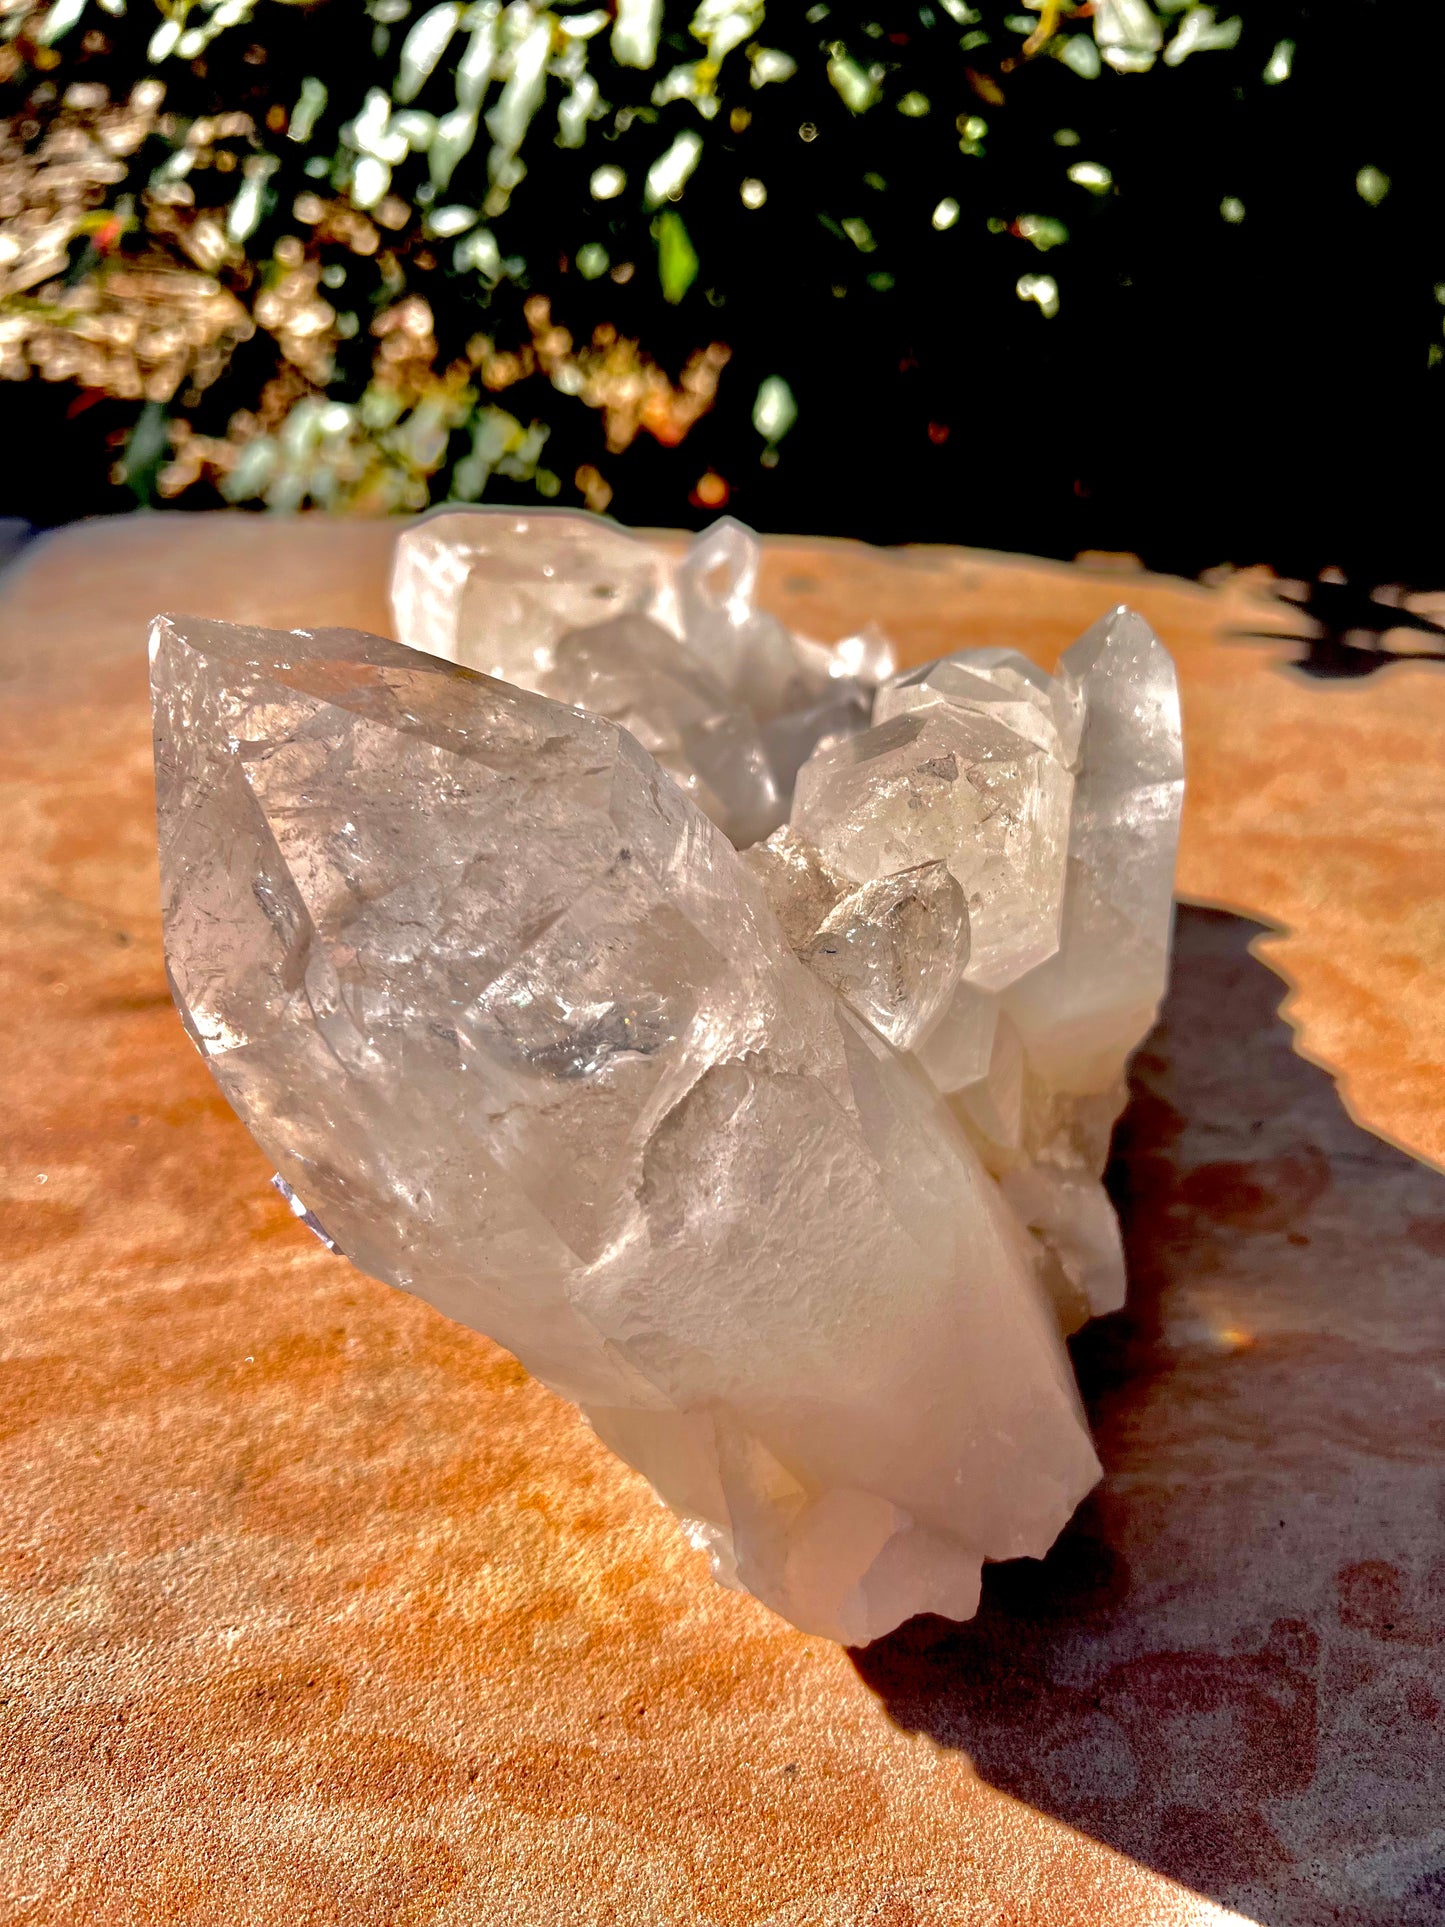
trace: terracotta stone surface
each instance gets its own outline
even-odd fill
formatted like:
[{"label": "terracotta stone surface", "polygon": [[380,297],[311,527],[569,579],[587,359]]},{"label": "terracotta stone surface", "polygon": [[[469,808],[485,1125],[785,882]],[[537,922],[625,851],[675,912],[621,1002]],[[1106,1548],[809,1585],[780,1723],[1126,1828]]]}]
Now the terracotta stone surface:
[{"label": "terracotta stone surface", "polygon": [[1180,885],[1186,908],[1167,1017],[1141,1058],[1112,1173],[1131,1249],[1132,1305],[1077,1344],[1108,1476],[1048,1561],[993,1569],[980,1618],[963,1629],[922,1620],[857,1655],[796,1634],[711,1582],[645,1488],[497,1349],[325,1254],[269,1192],[266,1168],[183,1037],[160,971],[143,647],[145,618],[164,606],[286,626],[340,621],[382,630],[391,525],[153,516],[48,537],[0,581],[0,1641],[0,1923],[615,1923],[617,1927],[1051,1927],[1220,1921],[1229,1907],[1271,1927],[1409,1927],[1445,1918],[1445,1176],[1443,963],[1445,671],[1411,664],[1344,686],[1299,678],[1288,645],[1229,639],[1262,621],[1248,581],[1216,590],[946,550],[883,558],[844,544],[773,544],[765,599],[824,638],[877,614],[913,661],[966,642],[1013,641],[1048,663],[1093,614],[1124,596],[1153,619],[1180,660],[1191,765]]}]

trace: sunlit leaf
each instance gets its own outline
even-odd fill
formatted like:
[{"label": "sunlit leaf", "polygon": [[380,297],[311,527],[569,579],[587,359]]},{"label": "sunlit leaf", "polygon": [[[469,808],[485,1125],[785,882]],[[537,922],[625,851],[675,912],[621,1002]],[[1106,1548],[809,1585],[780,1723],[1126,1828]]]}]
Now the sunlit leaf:
[{"label": "sunlit leaf", "polygon": [[752,422],[757,433],[769,444],[775,444],[785,436],[796,422],[798,411],[796,400],[789,385],[781,376],[773,375],[764,379],[759,386],[752,411]]},{"label": "sunlit leaf", "polygon": [[611,40],[612,56],[620,66],[644,69],[651,68],[655,64],[662,17],[662,0],[618,0],[616,17]]},{"label": "sunlit leaf", "polygon": [[478,129],[475,111],[459,108],[439,120],[429,149],[429,170],[432,184],[438,192],[445,191],[457,166],[474,144]]},{"label": "sunlit leaf", "polygon": [[547,61],[551,46],[552,29],[550,19],[544,16],[529,28],[511,54],[511,69],[497,104],[486,116],[487,128],[497,146],[505,155],[515,154],[535,113],[540,106],[545,92]]},{"label": "sunlit leaf", "polygon": [[1355,180],[1357,195],[1370,206],[1379,206],[1390,192],[1392,183],[1389,177],[1371,164],[1358,170]]},{"label": "sunlit leaf", "polygon": [[657,207],[665,200],[679,194],[696,167],[701,156],[703,146],[702,137],[693,129],[684,129],[665,152],[648,170],[645,186],[645,196],[648,207]]},{"label": "sunlit leaf", "polygon": [[1016,284],[1016,292],[1020,300],[1037,304],[1045,318],[1051,319],[1059,312],[1059,290],[1053,276],[1045,275],[1027,274],[1020,277]]},{"label": "sunlit leaf", "polygon": [[80,19],[85,9],[86,0],[56,0],[37,31],[36,38],[42,45],[49,46],[62,39]]},{"label": "sunlit leaf", "polygon": [[303,143],[310,140],[320,117],[327,105],[328,92],[323,82],[313,76],[303,79],[298,100],[289,118],[288,135],[292,140]]},{"label": "sunlit leaf", "polygon": [[871,76],[846,54],[840,45],[833,50],[827,65],[828,79],[851,112],[858,115],[866,111],[879,99],[879,91]]},{"label": "sunlit leaf", "polygon": [[456,29],[463,9],[457,0],[445,0],[444,4],[432,7],[419,18],[409,31],[402,46],[398,76],[392,91],[393,97],[402,104],[413,100],[439,63]]},{"label": "sunlit leaf", "polygon": [[1192,6],[1184,16],[1163,57],[1166,65],[1177,66],[1192,53],[1230,49],[1238,43],[1243,24],[1239,15],[1218,23],[1210,6]]},{"label": "sunlit leaf", "polygon": [[1296,50],[1294,40],[1284,39],[1277,43],[1263,71],[1262,77],[1267,84],[1280,84],[1291,77],[1294,55]]},{"label": "sunlit leaf", "polygon": [[657,244],[659,277],[664,299],[673,306],[682,300],[697,278],[700,266],[699,258],[681,216],[668,209],[653,223],[653,233]]}]

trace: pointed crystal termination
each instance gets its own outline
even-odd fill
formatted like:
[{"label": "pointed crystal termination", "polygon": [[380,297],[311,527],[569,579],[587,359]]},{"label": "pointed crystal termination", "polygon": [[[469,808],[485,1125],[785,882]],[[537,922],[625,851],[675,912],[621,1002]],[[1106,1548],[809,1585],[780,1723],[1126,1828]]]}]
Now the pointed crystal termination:
[{"label": "pointed crystal termination", "polygon": [[[913,1060],[950,1107],[1031,1238],[1037,1266],[1067,1330],[1124,1302],[1125,1274],[1117,1223],[1099,1180],[1124,1092],[1126,1059],[1151,1026],[1167,977],[1174,866],[1183,783],[1178,696],[1172,662],[1143,619],[1121,607],[1097,622],[1049,676],[1011,650],[968,650],[887,681],[876,694],[873,728],[815,754],[799,774],[790,824],[749,856],[795,950]],[[905,1033],[890,1029],[856,982],[847,981],[819,935],[853,879],[897,881],[923,862],[944,866],[967,895],[970,950],[949,993]]]},{"label": "pointed crystal termination", "polygon": [[191,1036],[291,1193],[358,1266],[500,1340],[548,1385],[581,1403],[601,1437],[642,1471],[712,1553],[715,1570],[808,1631],[864,1642],[920,1610],[965,1617],[976,1604],[981,1560],[1042,1553],[1098,1473],[1038,1251],[970,1137],[914,1062],[884,1041],[903,1001],[898,1038],[922,1035],[916,1009],[945,1006],[965,955],[958,845],[914,855],[902,875],[823,879],[796,924],[835,942],[825,965],[869,1024],[795,954],[757,873],[631,734],[616,724],[397,644],[341,631],[287,634],[162,617],[151,637],[163,907],[170,979]]},{"label": "pointed crystal termination", "polygon": [[783,831],[744,853],[744,863],[758,877],[789,944],[803,961],[897,1050],[910,1050],[931,1032],[957,992],[969,952],[968,913],[962,891],[941,862],[926,863],[856,886],[830,872],[812,849]]},{"label": "pointed crystal termination", "polygon": [[789,830],[816,848],[829,868],[857,883],[871,882],[925,862],[940,862],[953,875],[967,903],[971,946],[966,979],[981,989],[1000,990],[1058,950],[1073,777],[1061,759],[982,710],[944,703],[902,713],[838,744],[817,750],[799,774]]},{"label": "pointed crystal termination", "polygon": [[877,724],[909,711],[940,706],[992,717],[1040,749],[1051,753],[1070,769],[1077,759],[1084,719],[1083,701],[1068,672],[1054,679],[1016,651],[982,647],[966,651],[892,678],[878,692],[871,719]]},{"label": "pointed crystal termination", "polygon": [[746,847],[776,827],[784,808],[765,741],[749,709],[732,699],[720,682],[650,617],[634,614],[566,634],[556,645],[551,667],[534,679],[539,693],[625,726],[734,843]]},{"label": "pointed crystal termination", "polygon": [[556,509],[530,512],[477,508],[429,516],[399,537],[392,577],[393,613],[402,642],[619,722],[637,737],[741,848],[754,843],[783,821],[798,771],[818,745],[836,742],[867,727],[874,690],[895,669],[891,646],[872,625],[829,649],[792,634],[757,601],[761,551],[757,536],[729,517],[700,534],[676,566],[658,549],[598,517]]},{"label": "pointed crystal termination", "polygon": [[1121,1077],[1128,1053],[1148,1034],[1166,985],[1173,918],[1173,886],[1184,778],[1177,679],[1170,656],[1143,618],[1122,606],[1099,620],[1064,656],[1060,669],[1079,694],[1086,720],[1082,760],[1076,784],[1060,949],[1039,970],[1010,988],[1006,1001],[1038,1073],[1053,1089],[1081,1096],[1109,1091]]}]

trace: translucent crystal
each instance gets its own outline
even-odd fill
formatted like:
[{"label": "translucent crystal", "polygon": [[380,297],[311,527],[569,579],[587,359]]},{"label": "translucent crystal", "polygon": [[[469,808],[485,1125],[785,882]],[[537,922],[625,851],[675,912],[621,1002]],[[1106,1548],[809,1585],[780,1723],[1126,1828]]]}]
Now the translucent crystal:
[{"label": "translucent crystal", "polygon": [[[1066,654],[1052,680],[1033,670],[1012,680],[1011,696],[1032,686],[1034,714],[1051,717],[1063,755],[1073,741],[1076,770],[1059,949],[992,997],[963,984],[917,1051],[924,1071],[943,1093],[1036,1243],[1043,1277],[1068,1328],[1124,1302],[1125,1276],[1117,1222],[1099,1183],[1112,1126],[1124,1101],[1126,1059],[1151,1026],[1166,979],[1183,774],[1177,690],[1172,662],[1144,621],[1124,608],[1105,616]],[[880,689],[878,709],[984,703],[973,677],[997,682],[1008,652],[965,652]]]},{"label": "translucent crystal", "polygon": [[960,983],[939,1019],[917,1049],[920,1063],[938,1090],[946,1095],[967,1088],[987,1076],[992,1059],[1000,1011],[998,996]]},{"label": "translucent crystal", "polygon": [[901,714],[815,754],[799,774],[790,825],[798,837],[815,845],[828,867],[859,884],[927,862],[944,862],[964,891],[970,918],[971,948],[967,982],[991,991],[1011,982],[1054,953],[1058,946],[1073,778],[1059,758],[984,712],[943,702]]},{"label": "translucent crystal", "polygon": [[397,544],[397,623],[424,651],[345,632],[281,634],[161,618],[152,639],[166,948],[177,1000],[220,1085],[272,1158],[290,1208],[354,1262],[493,1336],[569,1398],[686,1520],[718,1572],[810,1631],[863,1641],[917,1611],[971,1612],[982,1559],[1042,1552],[1097,1472],[1060,1336],[1124,1297],[1119,1229],[1099,1181],[1131,1051],[1147,1030],[1164,983],[1182,772],[1173,666],[1143,621],[1121,609],[1097,623],[1051,678],[1011,650],[969,650],[900,677],[871,625],[829,651],[791,634],[759,605],[757,539],[732,522],[704,533],[679,565],[594,517],[468,511],[423,521]]},{"label": "translucent crystal", "polygon": [[804,697],[800,707],[777,714],[762,724],[761,733],[778,790],[784,798],[791,798],[799,771],[816,749],[833,745],[867,728],[871,716],[871,691],[853,678],[836,678],[821,683],[813,694]]},{"label": "translucent crystal", "polygon": [[666,616],[672,604],[669,565],[652,545],[599,518],[558,510],[462,510],[427,517],[406,532],[396,544],[391,584],[392,611],[402,640],[413,647],[529,688],[552,664],[555,645],[566,632],[631,612]]},{"label": "translucent crystal", "polygon": [[[697,537],[675,568],[658,550],[597,517],[555,510],[519,516],[510,510],[467,509],[426,518],[399,538],[392,580],[393,613],[403,642],[592,711],[629,727],[741,846],[764,836],[783,819],[798,770],[820,743],[830,743],[868,727],[874,690],[895,668],[888,641],[873,624],[829,650],[793,634],[757,603],[760,545],[751,531],[727,517]],[[566,641],[577,629],[589,632],[585,646]],[[724,762],[737,764],[735,776],[722,777]]]},{"label": "translucent crystal", "polygon": [[1086,715],[1083,759],[1076,782],[1063,917],[1058,951],[1028,977],[1010,986],[1005,999],[1036,1071],[1052,1088],[1081,1095],[1106,1091],[1118,1083],[1127,1054],[1148,1033],[1165,986],[1173,917],[1172,889],[1183,791],[1183,764],[1177,684],[1172,659],[1142,617],[1122,606],[1099,620],[1066,654],[1060,668],[1078,690]]},{"label": "translucent crystal", "polygon": [[1024,1132],[1025,1084],[1025,1058],[1019,1033],[1005,1012],[1000,1012],[993,1026],[987,1065],[980,1076],[958,1087],[952,1097],[952,1107],[976,1139],[981,1141],[991,1167],[1004,1172],[1012,1167],[1012,1159],[1005,1154],[1022,1149]]},{"label": "translucent crystal", "polygon": [[1084,714],[1082,696],[1067,670],[1056,680],[1013,649],[981,648],[962,652],[889,679],[878,689],[872,719],[879,723],[899,714],[938,705],[990,716],[1072,768],[1078,753]]},{"label": "translucent crystal", "polygon": [[968,917],[962,891],[942,863],[932,863],[866,884],[843,897],[823,920],[805,952],[805,962],[897,1049],[908,1050],[932,1027],[957,984],[968,955]]},{"label": "translucent crystal", "polygon": [[1126,1276],[1119,1222],[1093,1167],[1083,1163],[1072,1168],[1048,1163],[1020,1162],[1005,1171],[999,1180],[1003,1195],[1036,1242],[1038,1274],[1054,1298],[1062,1330],[1072,1333],[1091,1317],[1119,1309],[1126,1300]]},{"label": "translucent crystal", "polygon": [[152,637],[164,923],[172,985],[194,1040],[294,1196],[356,1264],[496,1337],[551,1386],[582,1403],[600,1435],[641,1469],[712,1553],[717,1570],[805,1628],[851,1642],[873,1638],[913,1612],[970,1613],[982,1559],[1041,1553],[1098,1472],[1033,1240],[928,1082],[795,957],[754,870],[629,733],[612,723],[394,644],[341,631],[289,634],[160,619]]},{"label": "translucent crystal", "polygon": [[969,948],[967,908],[960,888],[942,863],[925,864],[857,887],[829,870],[813,848],[782,831],[746,853],[744,860],[760,881],[792,950],[897,1049],[913,1049],[934,1027],[960,983]]},{"label": "translucent crystal", "polygon": [[557,700],[607,718],[625,727],[736,844],[747,845],[765,836],[780,822],[785,810],[763,738],[749,710],[731,698],[721,684],[653,620],[635,613],[563,636],[554,646],[551,665],[535,678],[537,690]]},{"label": "translucent crystal", "polygon": [[756,606],[761,547],[755,535],[731,518],[720,519],[694,541],[678,570],[677,581],[682,631],[689,647],[710,666],[728,688],[742,696],[764,721],[805,704],[816,691],[789,633],[777,619]]},{"label": "translucent crystal", "polygon": [[781,830],[743,853],[743,862],[761,883],[771,909],[792,949],[800,956],[809,949],[823,922],[853,886],[827,868],[815,848]]}]

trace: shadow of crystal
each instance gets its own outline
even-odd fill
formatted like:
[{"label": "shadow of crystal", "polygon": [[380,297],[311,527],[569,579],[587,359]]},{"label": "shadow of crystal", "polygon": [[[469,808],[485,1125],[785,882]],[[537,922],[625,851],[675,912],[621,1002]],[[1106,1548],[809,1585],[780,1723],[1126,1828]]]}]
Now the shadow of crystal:
[{"label": "shadow of crystal", "polygon": [[1173,981],[1161,1022],[1138,1057],[1108,1179],[1124,1224],[1131,1275],[1130,1308],[1085,1330],[1073,1348],[1107,1476],[1046,1559],[989,1568],[980,1613],[967,1625],[918,1618],[852,1658],[898,1723],[965,1752],[988,1782],[1271,1927],[1312,1927],[1346,1918],[1362,1927],[1434,1927],[1445,1914],[1445,1680],[1445,1565],[1440,1524],[1445,1485],[1444,1177],[1353,1125],[1328,1075],[1300,1058],[1278,1013],[1282,984],[1248,949],[1260,926],[1220,911],[1181,909]]}]

